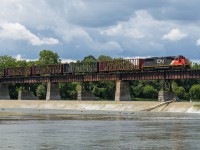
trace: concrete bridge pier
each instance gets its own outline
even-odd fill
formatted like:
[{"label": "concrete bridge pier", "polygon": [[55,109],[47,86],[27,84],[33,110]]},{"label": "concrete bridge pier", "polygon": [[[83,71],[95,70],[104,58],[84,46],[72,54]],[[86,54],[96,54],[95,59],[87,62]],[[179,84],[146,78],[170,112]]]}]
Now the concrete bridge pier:
[{"label": "concrete bridge pier", "polygon": [[0,99],[3,100],[9,100],[10,98],[8,85],[6,84],[0,84]]},{"label": "concrete bridge pier", "polygon": [[82,91],[78,91],[77,94],[77,100],[98,100],[98,99],[91,91],[81,90]]},{"label": "concrete bridge pier", "polygon": [[[172,85],[170,80],[163,80],[163,85],[161,90],[159,91],[158,96],[158,101],[162,102],[171,100],[178,101],[179,99],[175,94],[173,91]],[[167,87],[168,85],[168,89],[167,91]]]},{"label": "concrete bridge pier", "polygon": [[84,87],[86,86],[82,84],[84,83],[82,83],[77,90],[77,100],[98,100],[98,96],[97,98],[89,89],[91,88],[87,87]]},{"label": "concrete bridge pier", "polygon": [[115,97],[115,101],[130,101],[131,99],[130,93],[129,82],[127,81],[118,80],[117,82],[116,80],[116,88]]},{"label": "concrete bridge pier", "polygon": [[53,83],[49,82],[48,84],[47,82],[47,87],[46,100],[61,100],[61,98],[59,88],[59,83]]},{"label": "concrete bridge pier", "polygon": [[36,98],[35,96],[30,90],[30,88],[28,84],[24,84],[24,85],[20,91],[18,93],[18,100],[37,100],[37,96]]},{"label": "concrete bridge pier", "polygon": [[24,89],[26,90],[19,91],[18,94],[18,100],[37,100],[37,96],[36,98],[35,95],[28,89]]}]

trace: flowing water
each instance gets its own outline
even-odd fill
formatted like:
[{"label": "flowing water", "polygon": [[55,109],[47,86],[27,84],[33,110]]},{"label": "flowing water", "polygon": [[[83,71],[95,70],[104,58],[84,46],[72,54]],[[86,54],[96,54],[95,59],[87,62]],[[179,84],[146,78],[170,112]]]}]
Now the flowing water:
[{"label": "flowing water", "polygon": [[148,150],[195,150],[200,149],[200,114],[169,113],[138,112],[130,112],[88,111],[69,111],[51,110],[47,111],[41,110],[26,110],[16,113],[11,109],[5,113],[4,108],[0,112],[0,149],[5,150],[47,150],[51,149],[53,150],[57,149],[76,150]]}]

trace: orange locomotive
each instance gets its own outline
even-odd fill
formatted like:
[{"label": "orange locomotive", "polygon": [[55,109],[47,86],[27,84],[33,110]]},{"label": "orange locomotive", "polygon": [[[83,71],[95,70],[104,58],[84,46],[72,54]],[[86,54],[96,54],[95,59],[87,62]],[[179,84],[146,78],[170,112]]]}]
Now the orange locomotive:
[{"label": "orange locomotive", "polygon": [[185,56],[180,55],[179,56],[175,56],[161,57],[154,57],[143,59],[144,61],[141,67],[143,69],[141,70],[154,69],[185,69],[190,68],[190,64],[189,60],[184,57]]}]

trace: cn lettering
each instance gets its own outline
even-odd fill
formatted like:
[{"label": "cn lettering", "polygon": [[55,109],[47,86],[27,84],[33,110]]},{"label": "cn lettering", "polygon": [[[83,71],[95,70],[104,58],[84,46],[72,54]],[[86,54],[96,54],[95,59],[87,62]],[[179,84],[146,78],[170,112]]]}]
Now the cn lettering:
[{"label": "cn lettering", "polygon": [[157,63],[159,64],[163,64],[164,63],[164,59],[157,59]]}]

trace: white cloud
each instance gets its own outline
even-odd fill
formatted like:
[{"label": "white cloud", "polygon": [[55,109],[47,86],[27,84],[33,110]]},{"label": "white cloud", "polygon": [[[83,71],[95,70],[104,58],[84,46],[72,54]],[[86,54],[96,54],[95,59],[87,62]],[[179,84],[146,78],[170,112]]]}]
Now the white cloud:
[{"label": "white cloud", "polygon": [[62,37],[64,41],[68,43],[73,42],[73,41],[79,39],[80,41],[80,39],[87,42],[91,42],[92,40],[92,39],[88,33],[82,28],[70,26],[66,24],[65,23],[65,28],[63,27],[58,28],[56,31],[56,33]]},{"label": "white cloud", "polygon": [[119,23],[115,26],[111,27],[110,28],[100,32],[103,36],[103,34],[110,36],[122,36],[122,35],[127,37],[136,39],[140,39],[144,37],[143,33],[138,30],[138,29],[131,27],[131,23],[127,22],[125,24],[125,22],[123,23]]},{"label": "white cloud", "polygon": [[200,46],[200,40],[199,38],[196,42],[196,45],[199,46]]},{"label": "white cloud", "polygon": [[[35,58],[38,56],[36,52],[44,48],[55,50],[58,53],[62,54],[62,57],[77,59],[88,54],[95,55],[104,54],[115,55],[116,57],[135,56],[142,56],[147,55],[151,56],[158,55],[171,55],[185,48],[182,47],[188,47],[195,51],[192,53],[188,53],[187,49],[182,51],[183,54],[197,57],[196,52],[200,45],[200,40],[199,36],[200,32],[199,27],[199,19],[193,22],[192,20],[200,17],[193,15],[195,17],[184,16],[185,11],[180,11],[179,5],[171,5],[172,1],[163,2],[154,4],[149,2],[145,3],[141,2],[135,2],[130,0],[126,1],[121,0],[115,1],[109,1],[105,0],[97,1],[71,0],[59,0],[59,2],[51,0],[41,0],[36,3],[35,0],[1,0],[0,4],[0,54],[3,55],[5,54],[17,56],[20,52],[25,57]],[[180,40],[187,37],[188,42],[182,41],[178,42],[166,43],[165,40],[174,41]],[[31,49],[36,53],[30,53],[27,49]],[[188,17],[190,18],[185,23],[183,19]],[[53,38],[55,34],[60,39]],[[174,13],[173,8],[178,13]],[[193,14],[193,10],[189,13]],[[116,13],[117,10],[121,13]],[[15,40],[21,42],[15,42]],[[30,44],[24,44],[25,42]],[[170,4],[166,6],[169,2]]]},{"label": "white cloud", "polygon": [[15,58],[17,59],[15,60],[19,60],[17,61],[22,60],[22,57],[19,53]]},{"label": "white cloud", "polygon": [[191,59],[193,60],[189,60],[194,64],[195,63],[200,64],[200,60],[198,59]]},{"label": "white cloud", "polygon": [[123,50],[121,46],[118,42],[114,41],[110,41],[106,42],[95,42],[91,43],[91,46],[90,47],[96,50],[103,52],[110,52],[119,53],[123,52]]},{"label": "white cloud", "polygon": [[162,39],[165,40],[175,41],[180,40],[188,36],[186,35],[188,34],[181,32],[179,28],[175,28],[173,29],[168,33],[163,36]]},{"label": "white cloud", "polygon": [[61,58],[62,61],[60,62],[64,63],[77,62],[77,60],[71,59],[69,59]]},{"label": "white cloud", "polygon": [[57,44],[60,42],[56,39],[52,38],[41,38],[37,36],[32,33],[24,26],[18,23],[11,23],[3,22],[5,23],[0,23],[0,38],[4,38],[16,40],[24,40],[28,41],[33,45],[42,45],[46,44],[47,45],[52,45]]}]

